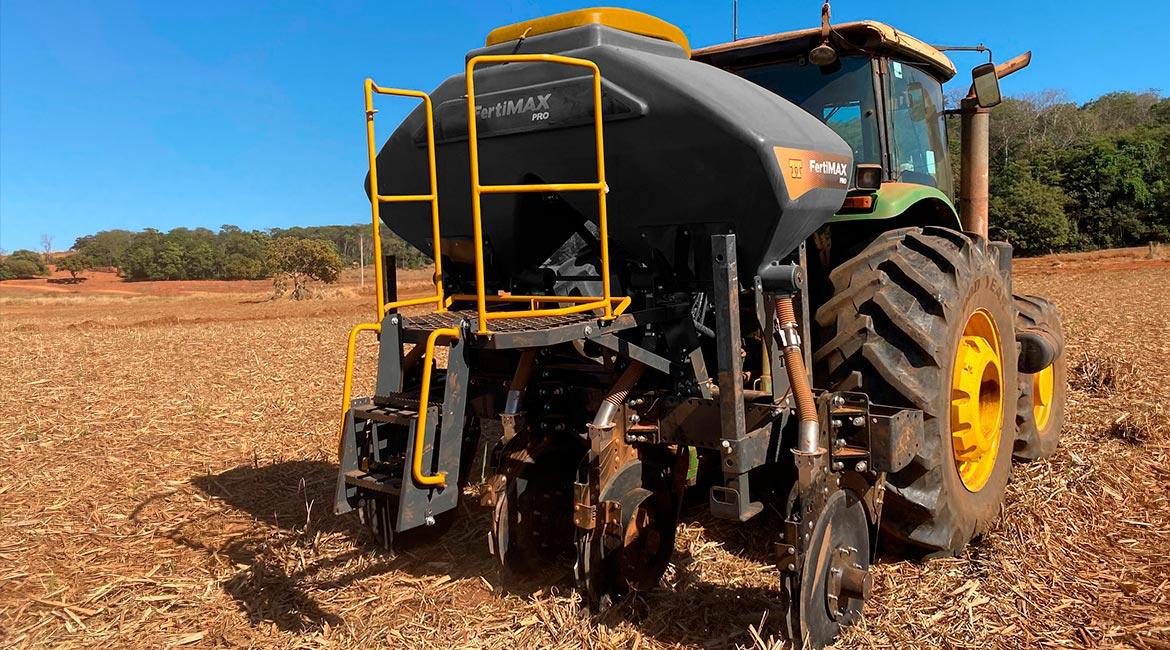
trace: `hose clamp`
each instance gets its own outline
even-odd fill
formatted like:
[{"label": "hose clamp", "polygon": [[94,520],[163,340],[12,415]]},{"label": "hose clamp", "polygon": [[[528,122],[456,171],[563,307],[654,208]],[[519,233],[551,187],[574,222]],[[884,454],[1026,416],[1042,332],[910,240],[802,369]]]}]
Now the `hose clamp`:
[{"label": "hose clamp", "polygon": [[775,334],[780,343],[781,347],[785,349],[794,348],[799,348],[801,344],[801,340],[798,328],[795,323],[791,323],[781,326],[778,318],[774,320],[774,328]]}]

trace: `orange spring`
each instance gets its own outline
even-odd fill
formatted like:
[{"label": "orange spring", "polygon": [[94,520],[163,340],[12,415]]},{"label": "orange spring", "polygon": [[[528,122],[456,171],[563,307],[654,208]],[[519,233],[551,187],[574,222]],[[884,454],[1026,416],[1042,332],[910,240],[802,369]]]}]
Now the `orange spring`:
[{"label": "orange spring", "polygon": [[616,407],[620,407],[626,400],[630,392],[645,370],[645,365],[634,360],[627,369],[620,376],[604,400]]},{"label": "orange spring", "polygon": [[[815,401],[804,365],[803,356],[798,346],[791,345],[784,348],[783,354],[792,392],[796,400],[801,421],[810,422],[819,422]],[[780,328],[783,329],[787,326],[794,328],[797,324],[792,296],[785,296],[776,299],[775,309]]]}]

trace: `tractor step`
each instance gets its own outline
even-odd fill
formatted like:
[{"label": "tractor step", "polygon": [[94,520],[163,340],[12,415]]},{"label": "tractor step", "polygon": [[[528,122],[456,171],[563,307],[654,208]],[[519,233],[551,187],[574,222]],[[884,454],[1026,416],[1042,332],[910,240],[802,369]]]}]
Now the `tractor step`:
[{"label": "tractor step", "polygon": [[[404,397],[390,396],[382,396],[377,398],[377,403],[372,403],[354,406],[351,411],[356,420],[406,426],[410,426],[418,417],[418,400]],[[443,406],[441,402],[431,402],[428,408],[441,410]]]},{"label": "tractor step", "polygon": [[398,496],[401,492],[402,481],[400,477],[395,477],[388,474],[368,473],[361,470],[350,470],[344,473],[344,480],[346,485],[371,492],[375,492],[393,496]]},{"label": "tractor step", "polygon": [[[434,522],[436,516],[454,509],[458,503],[460,469],[465,433],[464,428],[469,374],[465,341],[461,337],[448,340],[448,369],[434,371],[428,382],[431,393],[443,399],[434,400],[421,396],[419,386],[403,388],[407,374],[402,367],[401,346],[387,345],[387,339],[396,339],[396,327],[383,332],[379,378],[374,397],[351,400],[346,411],[341,440],[341,463],[333,507],[338,514],[352,511],[368,499],[384,500],[394,534]],[[423,363],[431,364],[429,356]]]}]

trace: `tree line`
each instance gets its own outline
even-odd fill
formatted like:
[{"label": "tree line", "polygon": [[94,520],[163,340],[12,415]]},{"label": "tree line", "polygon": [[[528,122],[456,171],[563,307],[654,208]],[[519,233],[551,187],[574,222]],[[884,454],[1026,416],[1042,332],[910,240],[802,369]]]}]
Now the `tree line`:
[{"label": "tree line", "polygon": [[[204,228],[176,228],[166,232],[150,229],[141,231],[107,230],[77,238],[72,248],[74,254],[53,260],[59,269],[68,270],[75,275],[86,269],[110,269],[131,280],[228,280],[268,278],[282,271],[281,264],[288,260],[287,247],[279,247],[276,243],[286,240],[317,242],[331,249],[341,265],[355,265],[364,257],[366,264],[372,264],[372,238],[368,225],[304,227],[246,231],[232,225],[224,225],[217,232]],[[0,262],[0,279],[46,275],[48,271],[42,255],[22,249]],[[398,267],[415,268],[431,263],[429,258],[383,228],[383,254],[395,254]]]},{"label": "tree line", "polygon": [[[1157,91],[1110,93],[1079,106],[1057,90],[1007,99],[991,111],[990,153],[990,236],[1011,242],[1019,255],[1144,245],[1150,241],[1170,241],[1170,98],[1162,98]],[[958,120],[954,117],[949,129],[954,170],[958,170]]]}]

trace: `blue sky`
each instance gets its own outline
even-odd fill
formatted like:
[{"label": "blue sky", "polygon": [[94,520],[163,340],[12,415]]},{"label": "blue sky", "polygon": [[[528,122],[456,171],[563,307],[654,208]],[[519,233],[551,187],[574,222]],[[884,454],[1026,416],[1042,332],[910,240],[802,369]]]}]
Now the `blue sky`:
[{"label": "blue sky", "polygon": [[[464,52],[479,45],[494,26],[587,5],[572,2],[492,1],[268,2],[49,2],[38,0],[0,0],[0,249],[39,248],[41,234],[53,235],[56,249],[66,249],[77,236],[100,230],[236,225],[246,228],[361,222],[369,217],[361,182],[366,167],[360,81],[368,75],[384,85],[430,89],[461,67]],[[886,21],[929,42],[951,44],[987,43],[1001,60],[1030,48],[1035,52],[1032,67],[1004,81],[1008,95],[1057,87],[1080,103],[1110,90],[1170,89],[1170,61],[1155,26],[1170,24],[1170,3],[1153,0],[1103,3],[1095,0],[948,2],[835,0],[834,22],[868,18]],[[629,2],[611,3],[650,12],[681,26],[695,47],[731,40],[731,0]],[[748,36],[816,25],[820,0],[740,0],[740,35]],[[407,109],[382,103],[380,134],[387,135]],[[961,72],[980,62],[979,55],[957,55]]]}]

